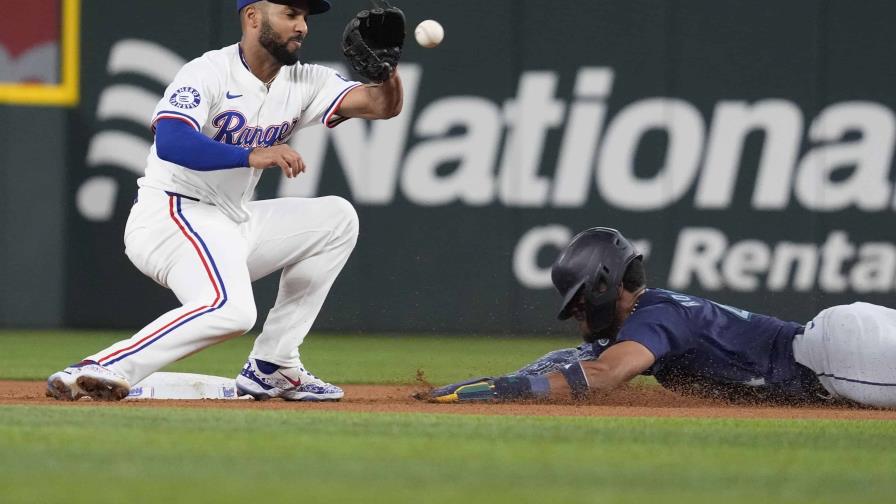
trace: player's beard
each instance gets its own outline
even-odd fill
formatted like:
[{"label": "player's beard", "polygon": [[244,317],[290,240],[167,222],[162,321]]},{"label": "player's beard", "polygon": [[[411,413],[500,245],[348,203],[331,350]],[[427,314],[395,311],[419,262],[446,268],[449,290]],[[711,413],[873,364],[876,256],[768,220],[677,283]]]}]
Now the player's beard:
[{"label": "player's beard", "polygon": [[300,47],[293,51],[288,50],[288,46],[291,41],[303,42],[304,36],[300,35],[289,39],[284,42],[281,42],[273,28],[266,18],[262,18],[261,27],[259,38],[259,43],[281,64],[285,66],[290,66],[296,64],[299,60],[299,53]]}]

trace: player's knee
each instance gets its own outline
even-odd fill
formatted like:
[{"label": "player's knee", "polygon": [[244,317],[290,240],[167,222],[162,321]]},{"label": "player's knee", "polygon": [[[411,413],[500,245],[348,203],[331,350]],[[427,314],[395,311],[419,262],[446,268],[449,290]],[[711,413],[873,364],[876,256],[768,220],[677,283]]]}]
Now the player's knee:
[{"label": "player's knee", "polygon": [[257,319],[257,311],[254,304],[248,304],[226,303],[220,310],[219,314],[228,336],[232,337],[244,334],[253,328]]},{"label": "player's knee", "polygon": [[348,240],[353,246],[357,239],[359,231],[359,220],[357,212],[352,204],[344,198],[336,196],[327,196],[328,202],[339,216],[340,225],[337,229],[342,237]]}]

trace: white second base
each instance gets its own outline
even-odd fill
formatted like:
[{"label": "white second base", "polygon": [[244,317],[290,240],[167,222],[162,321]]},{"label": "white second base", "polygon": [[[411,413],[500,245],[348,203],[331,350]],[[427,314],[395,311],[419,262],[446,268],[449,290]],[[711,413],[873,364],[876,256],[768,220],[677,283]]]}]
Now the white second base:
[{"label": "white second base", "polygon": [[[237,394],[234,379],[215,376],[187,373],[157,372],[152,374],[131,388],[126,400],[160,399],[177,400],[212,399],[240,399]],[[243,397],[251,399],[250,396]]]}]

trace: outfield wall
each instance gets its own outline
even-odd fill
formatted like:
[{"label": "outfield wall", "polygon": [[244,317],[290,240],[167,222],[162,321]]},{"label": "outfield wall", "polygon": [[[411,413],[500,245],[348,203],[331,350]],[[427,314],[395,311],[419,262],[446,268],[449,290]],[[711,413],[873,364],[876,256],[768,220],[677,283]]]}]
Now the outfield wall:
[{"label": "outfield wall", "polygon": [[[411,27],[424,18],[440,19],[448,34],[442,47],[425,51],[409,40],[402,71],[406,89],[405,111],[397,119],[369,124],[353,119],[330,133],[320,128],[304,129],[292,140],[310,169],[294,182],[268,172],[259,187],[258,197],[342,195],[356,204],[362,227],[358,248],[335,286],[317,327],[331,330],[533,332],[568,330],[552,320],[558,300],[550,287],[549,267],[559,248],[577,231],[597,224],[617,227],[643,246],[653,284],[712,297],[725,303],[805,321],[823,306],[859,299],[896,306],[896,235],[891,229],[894,204],[893,148],[896,137],[896,34],[888,27],[896,12],[892,2],[777,1],[533,1],[443,2],[415,0],[404,5]],[[152,137],[146,124],[169,79],[185,61],[238,39],[238,25],[229,0],[126,2],[92,0],[83,4],[80,104],[67,112],[0,107],[0,120],[21,126],[24,134],[4,135],[4,257],[7,273],[0,324],[136,327],[173,306],[173,296],[136,272],[123,255],[120,235]],[[343,66],[337,47],[343,24],[364,2],[337,1],[333,12],[313,18],[304,60]],[[266,279],[255,289],[260,308],[271,305],[277,279]],[[47,310],[34,303],[49,293]],[[36,197],[50,201],[47,205],[26,204]]]}]

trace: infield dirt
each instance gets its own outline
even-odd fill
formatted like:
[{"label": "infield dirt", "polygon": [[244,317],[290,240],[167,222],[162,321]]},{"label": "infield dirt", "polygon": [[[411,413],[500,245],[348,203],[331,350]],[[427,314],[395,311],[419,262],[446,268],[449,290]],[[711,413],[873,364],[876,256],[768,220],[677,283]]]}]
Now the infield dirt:
[{"label": "infield dirt", "polygon": [[259,402],[248,400],[146,400],[111,403],[96,402],[85,399],[77,402],[59,402],[45,396],[45,382],[0,381],[0,406],[16,405],[68,407],[95,406],[130,408],[171,407],[233,409],[272,409],[390,413],[467,414],[488,415],[623,417],[731,418],[882,420],[896,420],[896,410],[882,410],[838,405],[799,408],[793,407],[747,406],[679,395],[656,386],[627,386],[588,403],[562,404],[527,403],[491,404],[434,404],[413,399],[413,394],[420,391],[421,387],[390,385],[345,385],[345,399],[338,402],[315,403],[274,400]]}]

